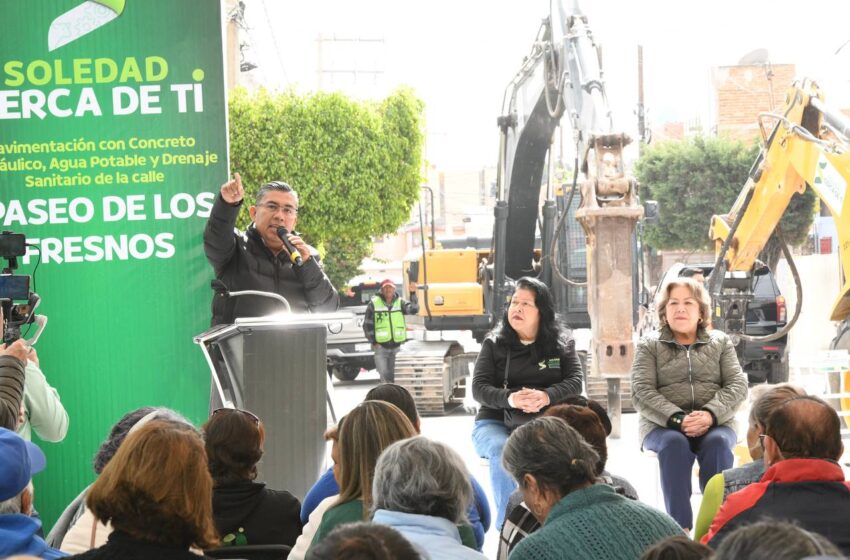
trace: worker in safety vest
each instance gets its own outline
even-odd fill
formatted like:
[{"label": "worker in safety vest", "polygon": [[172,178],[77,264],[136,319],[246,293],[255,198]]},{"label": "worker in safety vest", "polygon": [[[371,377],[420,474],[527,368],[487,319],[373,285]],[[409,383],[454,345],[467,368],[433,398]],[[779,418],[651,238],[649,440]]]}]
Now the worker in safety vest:
[{"label": "worker in safety vest", "polygon": [[418,312],[419,308],[415,302],[405,302],[396,292],[395,282],[387,278],[381,283],[380,294],[375,295],[367,306],[364,318],[363,327],[366,338],[371,342],[375,355],[376,367],[383,383],[394,383],[395,358],[400,346],[406,339],[406,327],[404,314],[414,314]]}]

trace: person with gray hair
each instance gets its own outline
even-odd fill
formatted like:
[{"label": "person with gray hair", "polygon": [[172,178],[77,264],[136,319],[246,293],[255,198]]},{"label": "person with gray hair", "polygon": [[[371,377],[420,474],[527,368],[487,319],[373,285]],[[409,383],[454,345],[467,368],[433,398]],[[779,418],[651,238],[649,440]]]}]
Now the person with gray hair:
[{"label": "person with gray hair", "polygon": [[434,558],[450,560],[479,560],[487,557],[472,549],[463,546],[457,525],[466,522],[466,512],[473,498],[468,472],[462,459],[450,446],[419,436],[393,443],[383,451],[376,465],[372,487],[373,503],[373,522],[393,527],[412,543]]},{"label": "person with gray hair", "polygon": [[646,548],[665,538],[682,534],[682,530],[671,517],[642,503],[617,494],[611,486],[595,483],[598,455],[576,430],[559,417],[540,417],[515,430],[505,444],[502,461],[506,469],[516,480],[528,507],[543,526],[520,542],[510,555],[511,560],[560,559],[567,550],[572,557],[588,560],[633,560],[641,555]]},{"label": "person with gray hair", "polygon": [[808,531],[792,523],[768,520],[739,527],[728,536],[717,549],[712,560],[735,560],[745,558],[749,560],[798,560],[811,557],[824,558],[844,558],[840,551],[826,538],[820,534]]},{"label": "person with gray hair", "polygon": [[[339,305],[339,295],[322,269],[318,252],[304,242],[295,228],[298,219],[299,199],[297,192],[285,182],[273,181],[262,185],[257,192],[255,203],[248,208],[252,222],[244,233],[235,228],[237,218],[243,205],[245,193],[239,173],[235,173],[234,178],[221,186],[219,195],[215,199],[204,233],[204,251],[218,281],[228,290],[258,290],[279,294],[289,302],[292,312],[298,313],[335,311]],[[281,311],[283,305],[271,298],[252,296],[231,298],[218,290],[213,298],[213,312],[212,325],[228,324],[238,317],[255,317]]]}]

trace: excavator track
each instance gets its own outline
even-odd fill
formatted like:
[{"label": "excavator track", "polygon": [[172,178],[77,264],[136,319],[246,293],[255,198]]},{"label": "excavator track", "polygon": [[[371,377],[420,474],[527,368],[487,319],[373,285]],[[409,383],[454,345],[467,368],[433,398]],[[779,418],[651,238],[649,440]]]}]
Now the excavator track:
[{"label": "excavator track", "polygon": [[404,345],[396,356],[395,371],[395,382],[408,390],[414,398],[419,414],[424,416],[443,415],[459,403],[463,396],[462,391],[468,372],[468,364],[474,361],[476,354],[464,353],[459,344],[452,342],[434,342],[412,341]]}]

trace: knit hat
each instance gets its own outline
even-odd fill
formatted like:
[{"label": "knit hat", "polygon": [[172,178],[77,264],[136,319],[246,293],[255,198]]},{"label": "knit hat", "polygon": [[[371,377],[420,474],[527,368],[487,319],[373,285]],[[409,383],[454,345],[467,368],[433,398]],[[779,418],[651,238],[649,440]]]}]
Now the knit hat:
[{"label": "knit hat", "polygon": [[0,502],[13,498],[22,492],[28,485],[33,475],[43,470],[46,465],[46,460],[42,451],[34,444],[23,439],[14,432],[4,428],[0,428]]}]

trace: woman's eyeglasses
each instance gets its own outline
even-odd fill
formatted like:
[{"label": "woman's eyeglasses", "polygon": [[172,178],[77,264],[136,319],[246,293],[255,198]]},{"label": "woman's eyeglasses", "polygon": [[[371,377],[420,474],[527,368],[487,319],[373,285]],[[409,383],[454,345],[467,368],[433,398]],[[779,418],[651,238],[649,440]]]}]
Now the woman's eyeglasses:
[{"label": "woman's eyeglasses", "polygon": [[259,424],[260,420],[258,416],[251,412],[246,410],[235,408],[220,408],[212,411],[212,416],[214,416],[223,413],[238,412],[248,416],[251,420],[257,424]]}]

